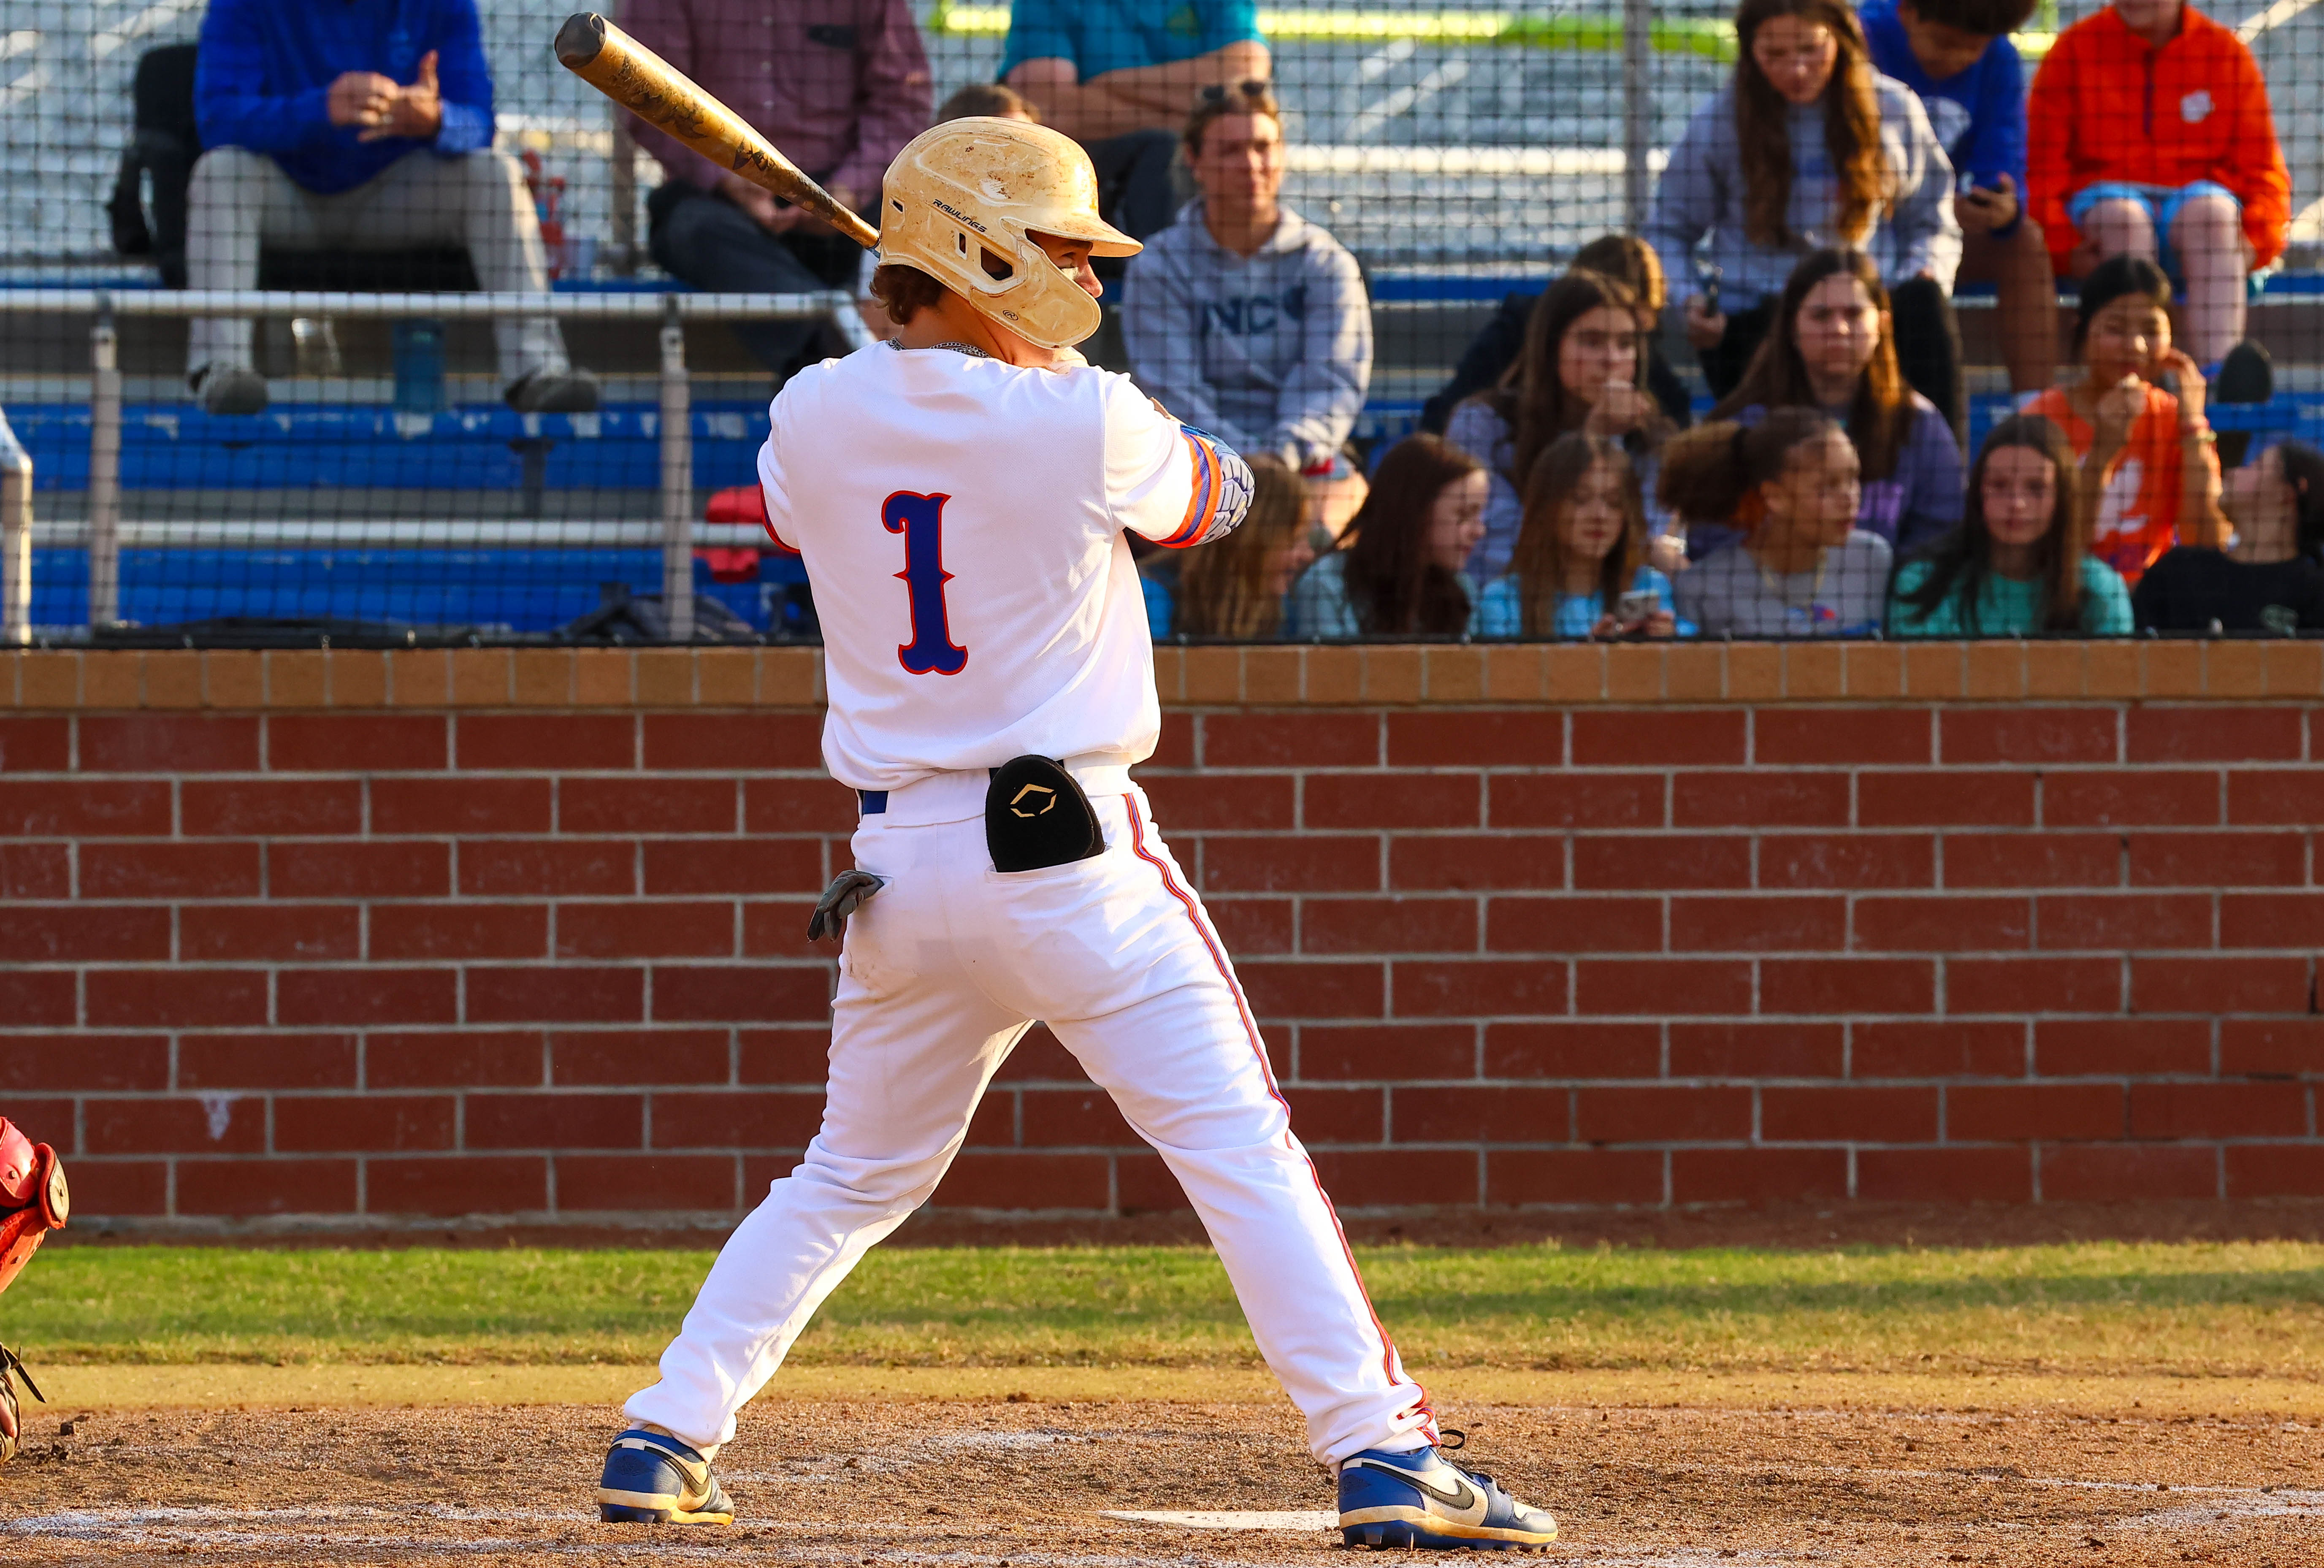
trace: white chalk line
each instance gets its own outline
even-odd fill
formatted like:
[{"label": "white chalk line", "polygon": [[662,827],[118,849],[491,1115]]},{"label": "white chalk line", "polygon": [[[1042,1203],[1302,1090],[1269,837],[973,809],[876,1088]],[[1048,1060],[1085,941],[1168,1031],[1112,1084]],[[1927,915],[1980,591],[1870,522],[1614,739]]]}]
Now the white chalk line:
[{"label": "white chalk line", "polygon": [[[344,1549],[389,1546],[465,1554],[506,1552],[561,1555],[622,1553],[636,1549],[619,1540],[558,1541],[531,1536],[439,1539],[317,1529],[317,1526],[371,1524],[391,1520],[534,1525],[565,1528],[598,1526],[585,1511],[483,1509],[437,1504],[399,1508],[349,1504],[278,1508],[238,1508],[217,1506],[138,1508],[114,1514],[75,1509],[0,1521],[0,1536],[53,1538],[120,1546],[183,1544],[219,1547],[263,1547],[301,1538]],[[2225,1525],[2274,1518],[2324,1519],[2324,1489],[2175,1486],[2066,1477],[2023,1477],[1995,1471],[1818,1466],[1818,1472],[1862,1479],[2020,1480],[2032,1487],[2143,1494],[2172,1499],[2173,1504],[2089,1526],[2115,1529],[2214,1530]],[[895,1525],[793,1519],[781,1527],[830,1536],[882,1537],[886,1560],[932,1563],[1042,1563],[1065,1568],[1138,1568],[1149,1559],[1012,1549],[1005,1552],[917,1552],[894,1546]],[[1326,1530],[1334,1525],[1329,1511],[1102,1510],[1098,1518],[1197,1529]],[[1642,1568],[1702,1562],[1711,1549],[1639,1555],[1616,1549],[1589,1560]],[[657,1554],[690,1556],[729,1553],[735,1541],[691,1547],[658,1531]],[[1757,1466],[1670,1466],[1665,1473],[1710,1473],[1763,1470]],[[752,1536],[749,1544],[781,1557],[795,1554],[781,1545]],[[1056,1532],[1079,1526],[1019,1524],[1017,1530]],[[802,1544],[796,1554],[810,1560],[828,1553]],[[948,1521],[946,1528],[972,1527],[974,1521]]]}]

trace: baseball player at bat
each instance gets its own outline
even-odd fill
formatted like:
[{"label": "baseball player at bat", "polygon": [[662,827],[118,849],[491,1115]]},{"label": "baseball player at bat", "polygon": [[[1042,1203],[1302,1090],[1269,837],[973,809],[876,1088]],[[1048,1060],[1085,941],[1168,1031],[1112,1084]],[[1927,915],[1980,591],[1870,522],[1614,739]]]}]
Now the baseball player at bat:
[{"label": "baseball player at bat", "polygon": [[825,1114],[802,1161],[734,1231],[607,1457],[597,1498],[605,1520],[724,1524],[733,1517],[711,1462],[812,1315],[858,1260],[936,1191],[994,1073],[1036,1018],[1047,1024],[1167,1163],[1204,1219],[1268,1363],[1305,1416],[1312,1453],[1338,1474],[1341,1526],[1350,1545],[1533,1547],[1554,1539],[1554,1521],[1440,1456],[1434,1417],[1370,1305],[1334,1213],[1296,1134],[1225,947],[1129,771],[1155,750],[1160,715],[1129,531],[1171,548],[1199,548],[1242,521],[1251,478],[1240,457],[1070,351],[1101,324],[1091,256],[1135,254],[1139,244],[1100,219],[1090,158],[1068,137],[1023,122],[973,117],[936,126],[908,143],[885,173],[875,288],[901,336],[797,374],[774,401],[759,467],[771,535],[812,574],[826,645],[826,766],[860,800],[853,863],[818,906],[810,931],[843,934]]}]

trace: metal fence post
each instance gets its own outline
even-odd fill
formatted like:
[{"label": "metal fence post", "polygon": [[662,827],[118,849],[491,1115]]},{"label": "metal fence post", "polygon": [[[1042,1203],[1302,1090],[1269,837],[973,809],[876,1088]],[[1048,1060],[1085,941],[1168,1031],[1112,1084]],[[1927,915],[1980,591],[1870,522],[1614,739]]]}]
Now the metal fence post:
[{"label": "metal fence post", "polygon": [[1623,179],[1624,220],[1628,233],[1639,235],[1646,223],[1650,190],[1647,164],[1653,129],[1653,105],[1650,75],[1653,19],[1653,0],[1623,0],[1622,64],[1624,172]]},{"label": "metal fence post", "polygon": [[32,492],[33,475],[32,461],[0,411],[0,646],[29,643],[31,628]]},{"label": "metal fence post", "polygon": [[619,106],[609,104],[611,149],[608,170],[609,207],[607,259],[611,270],[616,276],[634,276],[642,258],[637,235],[636,146],[630,127],[630,113]]},{"label": "metal fence post", "polygon": [[689,643],[694,637],[692,446],[690,422],[690,390],[686,365],[684,336],[676,296],[665,296],[664,324],[660,332],[659,439],[661,517],[663,534],[663,603],[671,640]]},{"label": "metal fence post", "polygon": [[88,487],[88,619],[92,630],[104,628],[119,621],[119,573],[120,468],[122,447],[122,383],[113,307],[109,293],[100,291],[97,296],[96,321],[92,332],[92,378],[90,463]]}]

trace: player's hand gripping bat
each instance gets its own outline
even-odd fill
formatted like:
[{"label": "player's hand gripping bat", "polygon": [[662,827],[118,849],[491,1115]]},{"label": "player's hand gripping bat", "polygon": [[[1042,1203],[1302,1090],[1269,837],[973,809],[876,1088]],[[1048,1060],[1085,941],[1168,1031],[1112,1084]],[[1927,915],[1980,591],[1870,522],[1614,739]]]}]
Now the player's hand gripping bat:
[{"label": "player's hand gripping bat", "polygon": [[748,124],[681,73],[601,14],[576,13],[562,24],[553,43],[559,62],[616,102],[717,165],[802,208],[867,249],[878,244],[878,232],[798,168]]}]

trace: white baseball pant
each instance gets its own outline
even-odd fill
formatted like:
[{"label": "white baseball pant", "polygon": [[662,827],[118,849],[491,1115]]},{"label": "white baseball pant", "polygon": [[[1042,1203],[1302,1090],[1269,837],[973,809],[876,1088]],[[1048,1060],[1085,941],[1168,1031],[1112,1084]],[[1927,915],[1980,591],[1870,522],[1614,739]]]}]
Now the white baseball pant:
[{"label": "white baseball pant", "polygon": [[803,1161],[732,1234],[660,1364],[660,1382],[629,1399],[625,1413],[705,1449],[732,1440],[738,1412],[771,1377],[807,1322],[862,1256],[930,1196],[963,1143],[972,1113],[990,1079],[1035,1018],[1047,1024],[1176,1174],[1219,1251],[1263,1356],[1306,1420],[1312,1452],[1328,1465],[1367,1449],[1410,1450],[1436,1441],[1434,1417],[1372,1309],[1336,1218],[1289,1119],[1222,941],[1154,826],[1145,795],[1117,768],[1089,781],[1108,847],[1093,859],[1020,874],[994,872],[984,841],[982,774],[941,775],[893,795],[887,813],[864,816],[853,843],[856,864],[889,882],[848,924],[836,998],[826,1111]]},{"label": "white baseball pant", "polygon": [[[420,151],[402,156],[365,184],[327,196],[302,189],[269,156],[230,145],[209,150],[198,161],[189,180],[187,254],[189,284],[195,290],[255,290],[263,240],[301,250],[397,248],[431,242],[465,244],[484,291],[545,292],[550,285],[534,205],[514,156],[487,150],[445,159]],[[568,369],[562,332],[551,317],[496,319],[494,328],[501,377],[512,382],[532,369]],[[213,363],[249,367],[253,328],[249,319],[196,318],[189,327],[189,374]]]}]

